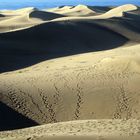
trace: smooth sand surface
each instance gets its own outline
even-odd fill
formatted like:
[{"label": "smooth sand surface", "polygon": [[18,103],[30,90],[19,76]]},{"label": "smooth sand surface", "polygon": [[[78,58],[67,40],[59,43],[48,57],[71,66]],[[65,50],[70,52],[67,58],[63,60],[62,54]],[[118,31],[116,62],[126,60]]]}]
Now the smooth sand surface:
[{"label": "smooth sand surface", "polygon": [[76,139],[111,140],[140,140],[140,112],[139,108],[140,104],[140,28],[140,22],[139,7],[131,4],[116,7],[94,7],[82,5],[74,6],[64,6],[46,10],[39,10],[33,7],[10,11],[5,10],[0,12],[0,27],[0,131],[0,139],[5,140],[56,140],[65,139],[72,140]]}]

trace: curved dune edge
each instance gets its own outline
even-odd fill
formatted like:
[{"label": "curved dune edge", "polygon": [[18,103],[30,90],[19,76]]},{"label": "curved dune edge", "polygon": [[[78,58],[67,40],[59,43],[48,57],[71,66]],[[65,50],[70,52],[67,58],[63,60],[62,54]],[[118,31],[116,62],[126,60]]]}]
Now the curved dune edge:
[{"label": "curved dune edge", "polygon": [[91,20],[100,19],[107,19],[115,17],[122,17],[124,12],[134,11],[138,9],[138,7],[132,4],[128,4],[120,6],[119,6],[112,9],[100,15],[93,16],[79,17],[74,16],[76,17],[66,17],[62,18],[54,19],[54,21],[65,20],[78,20],[78,19],[82,20],[85,19],[83,20],[88,19],[93,19]]},{"label": "curved dune edge", "polygon": [[105,119],[107,120],[102,119],[104,120],[81,120],[75,121],[63,122],[51,124],[42,125],[40,126],[23,129],[11,131],[0,132],[0,139],[3,140],[7,139],[10,140],[15,140],[13,139],[20,140],[45,140],[45,139],[50,140],[68,139],[69,140],[80,139],[107,140],[107,139],[114,140],[120,140],[126,138],[129,140],[137,140],[140,136],[140,120],[131,119],[129,120],[113,120]]},{"label": "curved dune edge", "polygon": [[108,14],[108,18],[110,15],[110,17],[115,16],[115,17],[119,17],[123,16],[123,13],[126,12],[133,11],[138,9],[137,6],[131,4],[128,4],[124,5],[114,8],[104,14],[107,16]]},{"label": "curved dune edge", "polygon": [[[73,7],[71,7],[65,6],[61,8],[57,8],[49,9],[46,11],[50,11],[55,13],[74,16],[74,14],[76,18],[76,16],[85,15],[87,16],[85,17],[78,17],[81,18],[95,18],[93,19],[100,18],[106,18],[117,17],[121,17],[123,16],[123,12],[127,12],[137,10],[138,8],[138,7],[132,4],[128,4],[120,6],[119,6],[111,9],[107,11],[102,14],[100,12],[100,15],[97,15],[96,9],[94,12],[94,6],[90,8],[90,7],[84,5],[80,5]],[[86,17],[88,16],[89,14],[89,17]],[[73,19],[73,17],[70,18]]]},{"label": "curved dune edge", "polygon": [[2,29],[1,33],[5,32],[9,32],[14,31],[21,30],[44,23],[53,22],[57,22],[61,21],[62,22],[66,21],[85,20],[89,20],[91,21],[100,19],[108,19],[118,17],[123,17],[125,11],[126,12],[134,11],[138,10],[138,7],[132,4],[127,4],[125,5],[119,6],[111,9],[102,13],[103,12],[95,12],[94,9],[94,5],[92,8],[88,8],[90,7],[83,5],[73,6],[65,6],[61,8],[55,8],[42,11],[35,8],[31,7],[10,11],[1,11],[2,15],[6,17],[10,15],[11,17],[7,19],[0,22],[0,26]]},{"label": "curved dune edge", "polygon": [[90,9],[88,6],[84,5],[78,5],[76,6],[63,6],[55,8],[47,9],[46,11],[54,12],[55,13],[62,14],[68,16],[81,16],[79,17],[84,16],[90,16],[98,14],[96,12],[96,11]]}]

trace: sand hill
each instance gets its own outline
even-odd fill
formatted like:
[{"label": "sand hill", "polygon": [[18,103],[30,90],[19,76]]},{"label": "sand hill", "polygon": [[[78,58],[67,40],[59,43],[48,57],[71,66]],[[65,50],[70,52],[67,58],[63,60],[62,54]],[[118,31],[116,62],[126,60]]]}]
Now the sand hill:
[{"label": "sand hill", "polygon": [[30,13],[29,14],[29,18],[33,19],[32,18],[43,20],[46,21],[46,20],[50,20],[62,17],[65,17],[63,15],[52,13],[43,11],[39,11],[35,10]]},{"label": "sand hill", "polygon": [[139,8],[132,4],[129,4],[117,7],[94,7],[81,5],[75,6],[64,6],[46,10],[40,10],[32,7],[9,11],[1,11],[0,13],[5,17],[1,17],[0,24],[0,115],[0,139],[16,140],[43,140],[48,139],[53,140],[66,139],[70,140],[81,139],[90,139],[95,140],[99,139],[112,140],[139,140],[139,126],[140,112],[139,108],[140,102],[140,37],[140,21]]},{"label": "sand hill", "polygon": [[55,12],[56,13],[65,15],[70,16],[90,16],[98,14],[97,13],[89,8],[88,6],[83,5],[79,5],[77,6],[64,6],[60,7],[47,10],[48,11]]},{"label": "sand hill", "polygon": [[111,17],[122,17],[124,12],[127,12],[137,10],[137,7],[131,4],[127,4],[129,5],[118,6],[120,7],[114,8],[111,10],[105,13],[106,16]]}]

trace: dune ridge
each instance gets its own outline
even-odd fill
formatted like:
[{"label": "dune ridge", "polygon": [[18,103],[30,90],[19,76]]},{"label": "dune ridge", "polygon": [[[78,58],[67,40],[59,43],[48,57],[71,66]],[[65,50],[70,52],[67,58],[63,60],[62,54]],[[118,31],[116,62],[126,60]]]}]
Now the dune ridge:
[{"label": "dune ridge", "polygon": [[66,6],[55,8],[53,8],[46,11],[56,12],[55,13],[66,15],[69,16],[89,16],[96,15],[96,12],[92,10],[87,6],[83,5],[79,5],[75,6]]},{"label": "dune ridge", "polygon": [[6,137],[10,140],[15,140],[13,139],[22,140],[26,140],[30,139],[39,140],[46,140],[44,139],[52,140],[59,139],[63,140],[66,139],[71,140],[78,139],[86,140],[84,139],[91,140],[103,139],[106,140],[122,140],[126,139],[131,140],[138,140],[139,138],[139,124],[140,124],[139,120],[85,120],[83,121],[79,121],[63,122],[55,124],[52,124],[44,125],[32,128],[29,128],[21,130],[16,130],[12,132],[0,133],[0,137],[2,140]]},{"label": "dune ridge", "polygon": [[104,14],[108,15],[109,18],[110,16],[113,17],[111,16],[116,17],[122,17],[124,12],[127,12],[137,10],[137,7],[136,6],[131,4],[127,4],[127,5],[120,6],[109,11]]},{"label": "dune ridge", "polygon": [[[139,126],[140,112],[139,108],[140,102],[140,84],[140,22],[139,7],[131,4],[115,7],[96,7],[82,5],[74,6],[63,6],[51,9],[42,10],[31,7],[16,10],[0,11],[4,17],[0,17],[0,114],[0,139],[5,140],[33,140],[43,140],[48,139],[53,140],[66,139],[70,140],[81,139],[92,139],[119,140],[123,139],[134,140],[139,140]],[[17,123],[13,123],[12,118],[16,118]],[[35,125],[41,125],[33,127]]]},{"label": "dune ridge", "polygon": [[[89,6],[80,5],[73,7],[66,7],[51,9],[46,11],[40,11],[37,9],[32,7],[28,8],[25,8],[13,11],[10,11],[11,17],[6,20],[4,20],[0,23],[0,27],[4,24],[6,29],[0,30],[3,31],[9,31],[9,28],[14,28],[10,30],[15,30],[19,28],[21,29],[27,27],[36,26],[34,25],[50,22],[64,21],[79,20],[89,20],[106,19],[118,17],[123,17],[123,13],[126,12],[139,10],[137,9],[139,8],[131,4],[127,4],[116,8],[114,8],[104,13],[98,13],[94,15],[90,14],[91,15],[86,14],[86,16],[84,17],[80,16],[79,17],[77,13],[79,13],[79,15],[82,15],[82,10],[84,9],[83,13],[96,13],[90,8],[87,7]],[[68,10],[72,14],[68,15],[66,14]],[[54,12],[58,10],[62,11],[65,13],[58,12]],[[7,11],[3,12],[3,14],[7,15]],[[81,9],[81,11],[78,10]],[[16,17],[14,16],[17,15]],[[18,21],[17,23],[15,22]],[[33,18],[32,16],[33,14]],[[9,24],[10,22],[10,26]]]}]

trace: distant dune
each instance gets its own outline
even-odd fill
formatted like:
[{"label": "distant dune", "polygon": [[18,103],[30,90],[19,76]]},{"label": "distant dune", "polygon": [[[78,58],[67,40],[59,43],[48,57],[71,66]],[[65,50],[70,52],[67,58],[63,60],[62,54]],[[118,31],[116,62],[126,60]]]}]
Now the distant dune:
[{"label": "distant dune", "polygon": [[128,4],[117,7],[104,7],[79,5],[77,6],[63,6],[45,10],[40,10],[32,7],[15,10],[9,10],[0,11],[0,101],[0,135],[0,140],[33,140],[55,140],[66,139],[70,140],[81,139],[95,140],[99,139],[110,140],[139,140],[140,136],[139,131],[139,126],[140,112],[139,108],[140,102],[140,40],[140,8],[132,4]]},{"label": "distant dune", "polygon": [[51,20],[56,18],[65,17],[63,15],[52,13],[43,11],[39,11],[35,10],[36,11],[32,11],[29,15],[29,18],[34,18],[42,20]]},{"label": "distant dune", "polygon": [[93,16],[97,14],[94,10],[91,9],[87,6],[83,5],[79,5],[77,6],[64,6],[56,8],[50,9],[47,11],[55,12],[56,13],[65,15],[70,16]]}]

